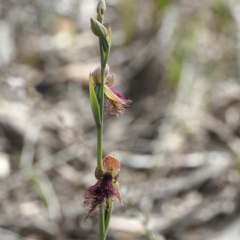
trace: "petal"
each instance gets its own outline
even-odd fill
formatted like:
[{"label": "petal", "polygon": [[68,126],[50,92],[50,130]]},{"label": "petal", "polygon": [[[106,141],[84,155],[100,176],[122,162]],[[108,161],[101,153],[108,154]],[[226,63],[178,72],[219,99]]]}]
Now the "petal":
[{"label": "petal", "polygon": [[111,75],[106,77],[105,82],[105,84],[109,87],[113,86],[115,79],[115,75],[113,74]]},{"label": "petal", "polygon": [[103,169],[104,171],[112,174],[113,178],[117,176],[120,170],[120,164],[118,160],[112,156],[108,156],[104,158],[102,163],[103,167]]},{"label": "petal", "polygon": [[117,193],[115,194],[117,195],[115,195],[118,200],[122,205],[123,203],[120,191],[119,184],[118,182],[115,183],[113,183],[113,187],[114,187]]},{"label": "petal", "polygon": [[101,180],[102,179],[104,175],[104,171],[96,167],[95,172],[95,176],[97,180]]},{"label": "petal", "polygon": [[104,92],[106,96],[106,97],[115,102],[120,103],[124,105],[125,105],[125,102],[116,95],[112,90],[112,89],[105,85],[104,86]]},{"label": "petal", "polygon": [[109,67],[107,63],[105,67],[105,72],[104,77],[106,78],[109,72]]},{"label": "petal", "polygon": [[101,66],[100,65],[92,71],[91,74],[93,78],[95,84],[99,84],[100,82],[101,70]]},{"label": "petal", "polygon": [[[97,68],[96,67],[92,73],[91,73],[93,77],[93,79],[96,85],[97,84],[101,84],[101,67],[100,64]],[[106,78],[109,72],[109,67],[107,64],[105,68],[104,77]]]}]

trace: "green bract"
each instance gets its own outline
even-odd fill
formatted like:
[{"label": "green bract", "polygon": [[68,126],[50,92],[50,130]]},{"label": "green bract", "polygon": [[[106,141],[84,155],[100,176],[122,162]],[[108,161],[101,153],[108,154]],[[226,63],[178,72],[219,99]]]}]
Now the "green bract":
[{"label": "green bract", "polygon": [[107,40],[110,48],[111,45],[111,41],[112,35],[111,29],[109,26],[107,36]]},{"label": "green bract", "polygon": [[90,102],[92,111],[97,127],[97,128],[101,127],[102,123],[101,125],[100,115],[100,111],[98,101],[94,90],[93,83],[93,79],[91,74],[90,72],[89,79],[89,88]]},{"label": "green bract", "polygon": [[108,51],[109,47],[109,46],[108,42],[106,38],[103,38],[102,41],[102,46],[105,53]]}]

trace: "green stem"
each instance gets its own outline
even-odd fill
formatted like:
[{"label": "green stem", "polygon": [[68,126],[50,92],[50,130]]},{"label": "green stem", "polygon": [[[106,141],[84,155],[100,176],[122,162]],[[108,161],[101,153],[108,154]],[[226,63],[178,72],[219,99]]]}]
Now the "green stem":
[{"label": "green stem", "polygon": [[103,131],[102,127],[101,125],[98,129],[97,127],[97,167],[102,170],[102,137],[103,133],[102,135]]},{"label": "green stem", "polygon": [[105,240],[106,236],[105,225],[105,221],[103,208],[102,203],[99,207],[99,232],[100,240]]},{"label": "green stem", "polygon": [[[110,50],[109,48],[107,52],[108,53],[104,53],[103,48],[103,43],[101,38],[99,38],[99,43],[101,62],[101,75],[100,96],[100,104],[99,102],[100,108],[100,114],[101,126],[97,128],[97,167],[102,170],[102,151],[103,131],[103,126],[104,106],[104,89],[105,73],[105,69]],[[111,199],[110,201],[111,201],[107,212],[104,211],[104,208],[102,204],[99,207],[99,230],[100,240],[105,240],[110,219],[112,212],[113,203]],[[102,23],[103,21],[104,16],[102,14],[102,18],[97,19]]]},{"label": "green stem", "polygon": [[102,170],[102,149],[103,123],[104,102],[104,76],[105,68],[104,59],[102,47],[102,43],[101,39],[99,39],[99,43],[101,59],[101,77],[100,94],[100,120],[102,124],[101,125],[97,130],[97,167]]},{"label": "green stem", "polygon": [[104,52],[102,48],[102,39],[99,39],[100,54],[101,58],[101,79],[100,96],[101,96],[100,101],[100,116],[102,123],[103,121],[104,104],[104,81],[105,76],[104,76],[106,64],[106,59],[104,62]]},{"label": "green stem", "polygon": [[112,214],[113,206],[113,201],[112,199],[108,200],[110,201],[109,204],[109,209],[106,209],[105,212],[105,235],[107,235],[108,228],[110,220]]},{"label": "green stem", "polygon": [[[98,139],[97,148],[98,146],[97,153],[97,164],[98,168],[102,170],[102,143],[103,137],[102,139],[103,133],[103,126],[104,98],[104,78],[105,68],[106,64],[104,64],[104,59],[102,45],[102,41],[103,40],[99,39],[99,43],[101,59],[101,77],[100,96],[100,111],[101,125],[97,130],[97,134],[98,136],[97,141]],[[106,235],[105,226],[105,213],[103,210],[103,205],[99,206],[99,230],[100,240],[105,240]]]}]

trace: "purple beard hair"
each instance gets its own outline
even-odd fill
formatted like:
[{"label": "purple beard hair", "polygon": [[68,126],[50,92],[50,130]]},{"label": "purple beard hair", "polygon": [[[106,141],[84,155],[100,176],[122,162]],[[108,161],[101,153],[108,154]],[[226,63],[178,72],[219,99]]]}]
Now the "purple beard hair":
[{"label": "purple beard hair", "polygon": [[106,114],[115,115],[121,114],[125,112],[126,107],[128,107],[130,105],[131,101],[126,99],[125,98],[121,92],[112,87],[110,87],[110,88],[116,96],[124,102],[125,103],[119,103],[107,98],[105,95],[105,102]]},{"label": "purple beard hair", "polygon": [[85,198],[82,204],[83,206],[87,211],[88,212],[86,217],[85,220],[90,216],[96,216],[98,215],[97,208],[99,205],[103,203],[105,208],[108,209],[109,207],[109,200],[112,198],[117,196],[117,192],[115,188],[113,187],[112,182],[112,176],[109,174],[104,174],[103,178],[94,185],[88,188],[87,192],[85,194]]}]

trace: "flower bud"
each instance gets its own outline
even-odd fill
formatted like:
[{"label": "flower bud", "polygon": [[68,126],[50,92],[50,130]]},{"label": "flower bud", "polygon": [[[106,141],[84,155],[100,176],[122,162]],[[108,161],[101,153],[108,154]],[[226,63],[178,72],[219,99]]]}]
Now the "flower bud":
[{"label": "flower bud", "polygon": [[100,0],[100,1],[97,6],[97,12],[98,14],[100,9],[100,12],[103,16],[105,14],[106,10],[106,5],[105,0]]},{"label": "flower bud", "polygon": [[91,18],[90,20],[91,24],[91,28],[93,33],[100,38],[101,38],[105,39],[107,36],[107,30],[100,22],[95,19]]}]

